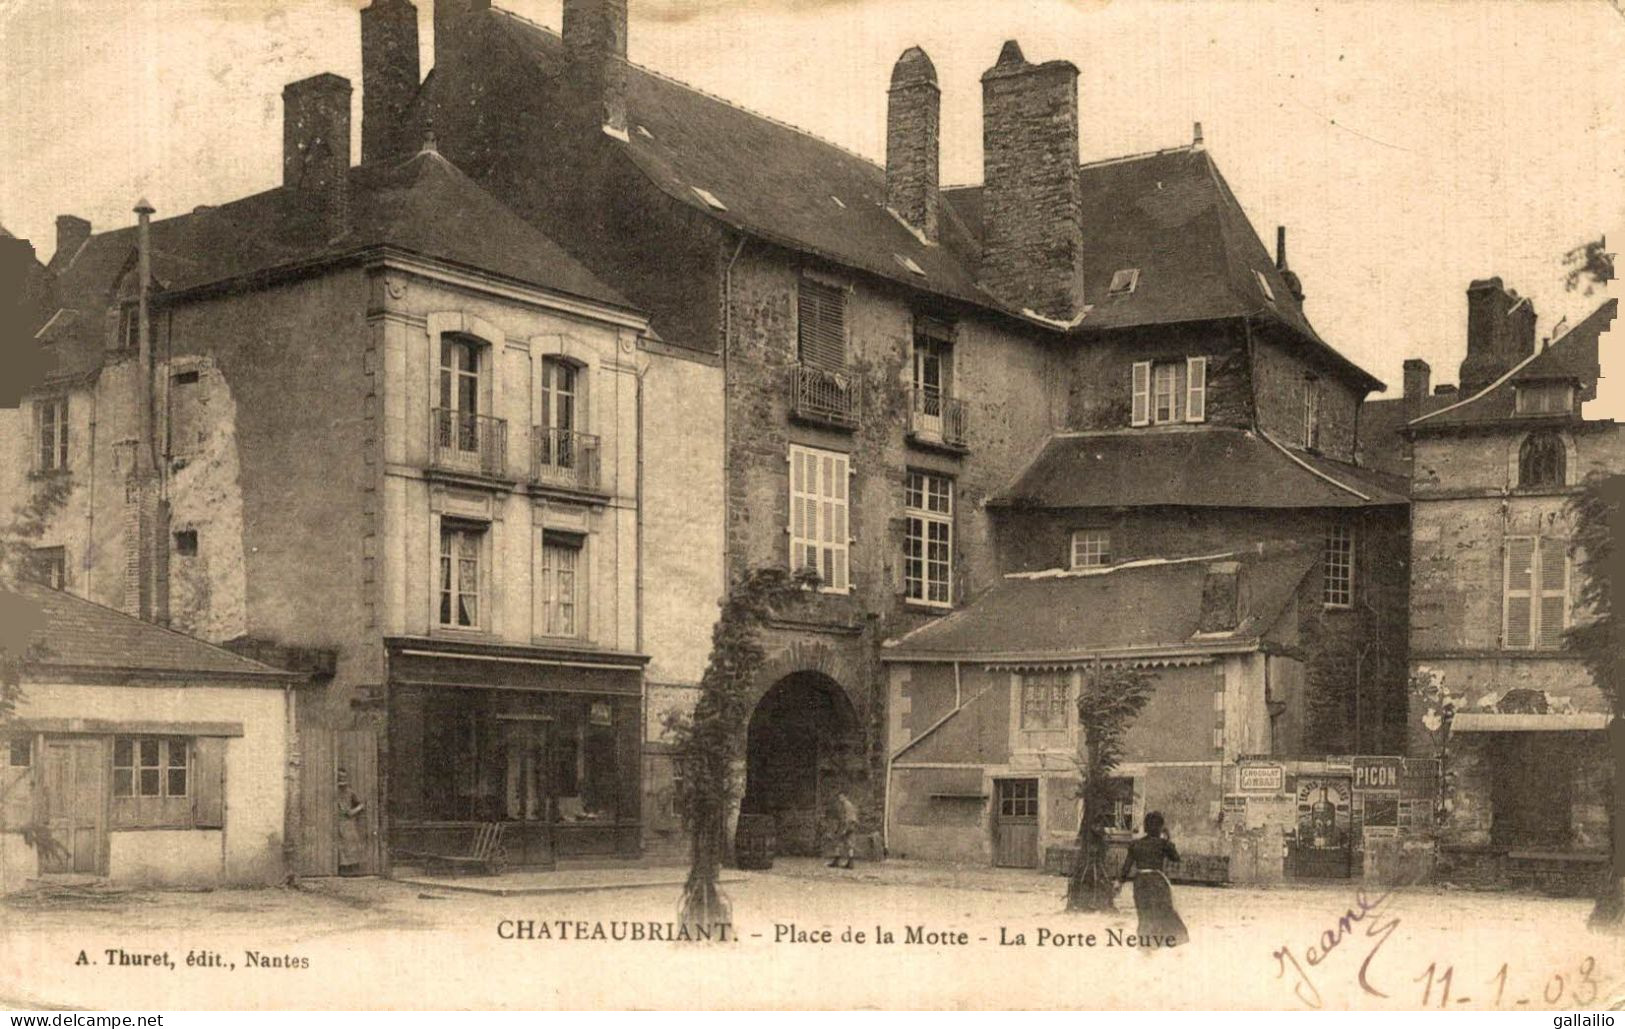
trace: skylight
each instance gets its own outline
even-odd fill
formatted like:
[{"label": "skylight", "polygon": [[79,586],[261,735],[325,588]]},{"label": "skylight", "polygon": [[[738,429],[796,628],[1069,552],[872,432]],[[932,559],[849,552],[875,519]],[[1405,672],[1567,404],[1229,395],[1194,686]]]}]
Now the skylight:
[{"label": "skylight", "polygon": [[714,194],[703,188],[696,186],[690,187],[696,195],[706,204],[716,210],[721,211],[726,211],[727,207]]},{"label": "skylight", "polygon": [[1269,302],[1275,302],[1275,296],[1273,290],[1264,273],[1255,269],[1255,276],[1261,290]]},{"label": "skylight", "polygon": [[637,125],[637,132],[642,136],[646,138],[653,139],[653,135],[644,125]]},{"label": "skylight", "polygon": [[916,275],[925,276],[925,271],[912,259],[903,255],[894,253],[894,258],[905,268]]},{"label": "skylight", "polygon": [[848,206],[838,196],[831,194],[829,199],[833,202],[840,208],[844,209]]},{"label": "skylight", "polygon": [[1108,290],[1108,295],[1115,296],[1122,296],[1132,293],[1137,286],[1139,275],[1139,268],[1127,268],[1114,271]]}]

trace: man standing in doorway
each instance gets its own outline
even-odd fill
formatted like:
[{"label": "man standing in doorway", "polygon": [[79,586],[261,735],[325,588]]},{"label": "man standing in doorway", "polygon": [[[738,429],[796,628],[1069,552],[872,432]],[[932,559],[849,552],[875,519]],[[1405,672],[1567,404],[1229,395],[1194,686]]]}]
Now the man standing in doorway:
[{"label": "man standing in doorway", "polygon": [[834,811],[836,826],[836,854],[829,863],[828,868],[843,867],[841,863],[843,856],[845,861],[844,868],[852,869],[855,854],[854,839],[858,824],[858,813],[856,807],[843,791],[838,791],[834,799]]}]

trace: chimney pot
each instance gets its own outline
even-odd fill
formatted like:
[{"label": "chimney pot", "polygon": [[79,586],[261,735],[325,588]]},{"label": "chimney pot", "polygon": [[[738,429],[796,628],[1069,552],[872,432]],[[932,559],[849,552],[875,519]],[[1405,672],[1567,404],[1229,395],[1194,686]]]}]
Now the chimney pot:
[{"label": "chimney pot", "polygon": [[940,95],[935,67],[924,50],[916,46],[904,52],[894,66],[888,97],[886,178],[887,207],[930,242],[937,238],[940,203],[939,159]]},{"label": "chimney pot", "polygon": [[1434,387],[1434,396],[1450,396],[1458,394],[1459,390],[1459,386],[1452,384],[1440,384]]},{"label": "chimney pot", "polygon": [[56,244],[53,261],[59,258],[66,260],[71,258],[89,238],[92,232],[92,224],[82,217],[64,213],[56,218]]},{"label": "chimney pot", "polygon": [[1204,138],[1202,124],[1199,120],[1193,123],[1193,141],[1192,146],[1196,149],[1202,149],[1204,145]]},{"label": "chimney pot", "polygon": [[417,10],[410,0],[372,0],[371,4],[360,12],[362,59],[362,134],[361,161],[365,163],[398,154],[405,126],[401,123],[420,85],[420,66]]},{"label": "chimney pot", "polygon": [[1279,270],[1286,270],[1288,266],[1286,251],[1286,227],[1282,225],[1277,227],[1277,242],[1276,265]]}]

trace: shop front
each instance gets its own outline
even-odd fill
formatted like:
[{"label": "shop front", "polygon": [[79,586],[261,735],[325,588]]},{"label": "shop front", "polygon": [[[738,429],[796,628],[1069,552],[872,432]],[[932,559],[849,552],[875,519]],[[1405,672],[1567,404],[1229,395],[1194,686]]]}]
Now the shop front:
[{"label": "shop front", "polygon": [[390,649],[388,781],[392,861],[409,864],[422,857],[466,854],[481,830],[499,824],[507,866],[551,867],[560,858],[596,856],[634,857],[639,854],[641,829],[642,662],[633,655],[543,651],[537,648],[445,649],[417,641]]}]

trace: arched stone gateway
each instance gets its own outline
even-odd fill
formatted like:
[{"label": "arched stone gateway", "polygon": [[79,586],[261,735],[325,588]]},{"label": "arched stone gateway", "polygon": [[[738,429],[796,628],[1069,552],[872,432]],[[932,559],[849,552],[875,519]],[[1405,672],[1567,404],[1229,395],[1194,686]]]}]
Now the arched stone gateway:
[{"label": "arched stone gateway", "polygon": [[784,676],[767,689],[753,711],[747,733],[745,784],[741,813],[774,816],[779,854],[818,855],[830,803],[839,788],[860,784],[865,776],[862,729],[856,713],[842,686],[821,672],[803,671]]}]

